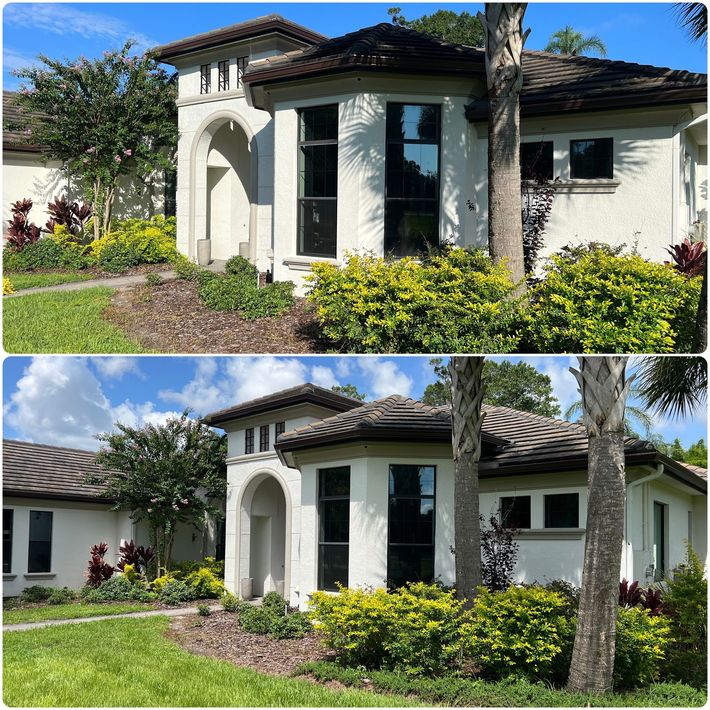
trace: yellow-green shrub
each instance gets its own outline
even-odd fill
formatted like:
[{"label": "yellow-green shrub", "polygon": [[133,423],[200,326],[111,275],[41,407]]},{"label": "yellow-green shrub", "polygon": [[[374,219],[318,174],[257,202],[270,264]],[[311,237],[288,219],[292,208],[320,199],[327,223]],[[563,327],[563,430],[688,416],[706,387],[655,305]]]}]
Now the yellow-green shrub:
[{"label": "yellow-green shrub", "polygon": [[165,218],[161,216],[156,216],[148,220],[130,219],[114,223],[110,232],[89,245],[92,256],[100,262],[104,251],[110,245],[120,243],[124,248],[133,252],[140,258],[140,263],[156,263],[170,261],[176,257],[176,222],[174,217]]},{"label": "yellow-green shrub", "polygon": [[702,282],[700,278],[690,278],[665,265],[649,262],[637,255],[614,255],[607,249],[599,248],[579,252],[570,257],[556,255],[552,257],[544,278],[531,292],[531,304],[527,311],[524,348],[541,352],[592,352],[631,353],[689,351],[692,340],[692,332]]},{"label": "yellow-green shrub", "polygon": [[3,295],[9,295],[15,293],[15,289],[10,279],[6,277],[3,277]]},{"label": "yellow-green shrub", "polygon": [[187,575],[184,580],[185,584],[194,592],[196,598],[217,598],[223,595],[225,590],[223,582],[219,579],[208,568],[201,568]]},{"label": "yellow-green shrub", "polygon": [[309,299],[315,304],[324,335],[351,352],[509,352],[516,349],[519,338],[517,333],[518,305],[509,299],[513,289],[508,270],[503,265],[494,265],[482,251],[457,248],[446,248],[420,262],[410,257],[392,261],[369,255],[348,254],[342,267],[326,263],[315,263],[308,278],[310,285]]},{"label": "yellow-green shrub", "polygon": [[627,688],[648,685],[658,680],[666,650],[670,642],[670,623],[667,617],[661,614],[652,616],[647,610],[638,607],[626,608],[621,607],[618,611],[616,631],[616,648],[614,668],[614,688]]},{"label": "yellow-green shrub", "polygon": [[167,584],[177,578],[171,573],[167,573],[163,575],[156,578],[150,582],[150,587],[154,592],[160,593]]}]

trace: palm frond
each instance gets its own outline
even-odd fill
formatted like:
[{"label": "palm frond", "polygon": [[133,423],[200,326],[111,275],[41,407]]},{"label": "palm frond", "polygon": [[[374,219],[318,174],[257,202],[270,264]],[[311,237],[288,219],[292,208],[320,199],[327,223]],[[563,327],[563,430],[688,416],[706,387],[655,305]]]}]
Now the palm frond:
[{"label": "palm frond", "polygon": [[642,360],[637,371],[637,384],[640,396],[646,404],[659,414],[674,418],[684,417],[696,410],[707,401],[707,369],[705,361],[699,357],[681,356],[679,357],[647,357]]},{"label": "palm frond", "polygon": [[690,36],[695,41],[701,41],[706,45],[707,39],[707,9],[704,3],[696,2],[682,3],[684,2],[678,2],[673,4],[673,9],[682,27],[686,29]]}]

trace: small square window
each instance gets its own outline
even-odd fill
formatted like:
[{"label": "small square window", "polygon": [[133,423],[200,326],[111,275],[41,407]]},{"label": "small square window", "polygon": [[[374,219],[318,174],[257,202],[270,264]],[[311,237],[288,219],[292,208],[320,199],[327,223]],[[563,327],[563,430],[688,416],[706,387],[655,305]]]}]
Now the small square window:
[{"label": "small square window", "polygon": [[521,156],[520,158],[522,178],[526,180],[553,180],[553,141],[542,141],[540,142],[530,142],[521,144]]},{"label": "small square window", "polygon": [[500,519],[503,527],[508,528],[529,529],[531,526],[531,496],[516,496],[512,497],[500,497]]},{"label": "small square window", "polygon": [[613,138],[596,138],[596,139],[574,140],[570,141],[570,178],[575,179],[613,179]]},{"label": "small square window", "polygon": [[579,493],[566,493],[564,494],[553,494],[544,496],[544,516],[545,528],[579,528]]}]

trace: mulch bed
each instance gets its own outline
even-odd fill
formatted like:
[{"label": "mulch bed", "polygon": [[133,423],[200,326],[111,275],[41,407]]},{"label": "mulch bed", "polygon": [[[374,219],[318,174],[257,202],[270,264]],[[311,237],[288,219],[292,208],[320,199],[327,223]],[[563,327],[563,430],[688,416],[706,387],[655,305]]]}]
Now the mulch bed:
[{"label": "mulch bed", "polygon": [[227,660],[238,666],[251,668],[264,673],[282,676],[288,676],[303,663],[311,661],[332,660],[336,655],[324,646],[322,638],[317,632],[312,632],[300,639],[274,640],[265,635],[252,634],[242,631],[238,625],[235,614],[224,612],[216,612],[207,617],[177,617],[172,620],[168,637],[192,653]]},{"label": "mulch bed", "polygon": [[236,313],[215,311],[206,308],[198,296],[196,284],[185,280],[175,280],[153,287],[143,285],[118,289],[114,295],[110,306],[103,316],[148,350],[173,353],[308,353],[325,351],[328,347],[320,338],[313,307],[303,298],[297,298],[293,307],[280,317],[246,321]]},{"label": "mulch bed", "polygon": [[79,270],[70,269],[40,268],[29,271],[16,273],[29,274],[46,274],[63,273],[76,271],[83,274],[87,275],[92,279],[108,279],[126,276],[138,275],[156,272],[158,273],[173,270],[173,264],[166,262],[165,263],[145,264],[141,264],[130,268],[123,272],[119,273],[103,271],[97,266]]}]

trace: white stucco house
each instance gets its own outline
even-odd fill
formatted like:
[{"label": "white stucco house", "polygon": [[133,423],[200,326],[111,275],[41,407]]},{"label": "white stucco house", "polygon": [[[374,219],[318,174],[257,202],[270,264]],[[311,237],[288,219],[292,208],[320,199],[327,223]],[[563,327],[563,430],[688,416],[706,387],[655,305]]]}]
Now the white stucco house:
[{"label": "white stucco house", "polygon": [[[177,191],[178,246],[188,257],[196,258],[198,241],[209,239],[213,260],[241,253],[278,280],[294,280],[300,288],[313,260],[340,262],[348,250],[370,250],[377,254],[407,255],[447,239],[466,246],[487,245],[487,98],[483,49],[450,44],[386,22],[330,39],[274,14],[156,47],[157,58],[176,67],[179,74],[179,137]],[[570,243],[593,240],[635,245],[643,256],[656,260],[667,258],[665,247],[690,235],[705,235],[707,184],[707,75],[616,61],[525,51],[523,61],[525,81],[521,97],[522,164],[559,181],[545,241],[546,254]]]},{"label": "white stucco house", "polygon": [[[226,505],[225,580],[227,588],[246,597],[276,590],[285,594],[294,605],[304,604],[315,589],[335,590],[337,584],[382,586],[410,581],[439,579],[448,585],[454,583],[454,473],[449,408],[434,407],[397,395],[366,404],[308,383],[207,415],[206,422],[228,432],[228,488]],[[584,426],[498,406],[485,406],[480,467],[480,509],[485,516],[499,515],[520,530],[516,580],[529,582],[562,579],[580,585],[585,541],[587,441]],[[671,461],[646,441],[626,439],[627,498],[623,555],[619,576],[645,584],[660,579],[684,559],[687,540],[703,560],[707,556],[707,470]]]},{"label": "white stucco house", "polygon": [[[104,541],[110,546],[105,561],[116,565],[121,541],[133,539],[137,544],[149,545],[149,535],[144,523],[134,523],[127,512],[111,510],[114,502],[104,496],[101,488],[85,483],[85,475],[96,471],[93,452],[5,439],[3,443],[2,457],[3,519],[3,597],[18,596],[25,587],[36,585],[80,589],[86,582],[85,574],[91,545]],[[173,554],[175,561],[223,555],[222,525],[206,524],[201,532],[185,525],[178,527]]]}]

